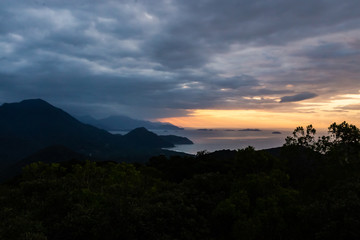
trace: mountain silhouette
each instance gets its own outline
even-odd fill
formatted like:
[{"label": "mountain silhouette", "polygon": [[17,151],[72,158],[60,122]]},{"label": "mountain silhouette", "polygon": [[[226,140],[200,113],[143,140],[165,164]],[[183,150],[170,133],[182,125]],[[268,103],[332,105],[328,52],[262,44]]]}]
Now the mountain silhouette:
[{"label": "mountain silhouette", "polygon": [[153,148],[166,147],[175,147],[173,146],[175,145],[170,142],[163,139],[154,133],[149,131],[145,128],[144,127],[140,127],[133,130],[126,134],[123,138],[125,139],[128,144],[130,144],[135,147],[137,145],[146,145]]},{"label": "mountain silhouette", "polygon": [[82,123],[64,111],[51,105],[45,101],[40,99],[34,99],[32,100],[25,100],[19,103],[3,104],[0,108],[0,137],[11,137],[20,138],[24,140],[29,140],[34,141],[41,145],[47,145],[62,144],[65,146],[70,146],[75,150],[79,151],[91,147],[97,147],[115,142],[117,137],[105,131],[89,125]]},{"label": "mountain silhouette", "polygon": [[[142,153],[147,156],[154,154],[163,154],[161,148],[169,147],[173,146],[172,142],[163,139],[159,136],[143,128],[136,129],[123,136],[118,134],[112,134],[106,131],[90,125],[81,122],[59,108],[55,107],[43,100],[39,99],[32,99],[22,101],[18,103],[6,103],[0,106],[0,168],[5,169],[5,166],[15,165],[14,164],[44,148],[55,145],[60,145],[79,154],[104,159],[114,159],[131,161],[132,157],[136,155],[136,160],[146,161],[148,159],[142,159]],[[57,153],[53,148],[51,152]]]},{"label": "mountain silhouette", "polygon": [[173,144],[178,145],[193,144],[193,142],[187,138],[186,137],[182,137],[173,135],[160,135],[162,136],[158,136],[162,139],[168,142],[171,142]]},{"label": "mountain silhouette", "polygon": [[126,131],[141,127],[144,127],[148,129],[159,130],[183,130],[183,128],[178,127],[169,123],[155,122],[148,121],[135,119],[122,115],[118,115],[114,116],[110,116],[106,118],[100,119],[98,120],[90,116],[84,116],[78,117],[79,120],[85,123],[110,131]]}]

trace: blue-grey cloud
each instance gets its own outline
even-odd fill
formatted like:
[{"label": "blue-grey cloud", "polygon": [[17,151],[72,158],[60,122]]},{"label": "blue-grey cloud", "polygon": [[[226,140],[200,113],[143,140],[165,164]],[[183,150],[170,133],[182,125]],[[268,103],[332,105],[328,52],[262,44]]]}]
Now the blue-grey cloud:
[{"label": "blue-grey cloud", "polygon": [[168,59],[163,64],[169,67],[188,67],[187,63],[194,59],[191,54],[182,55],[177,51],[184,48],[192,52],[197,52],[196,57],[198,64],[203,64],[206,60],[208,55],[227,49],[232,44],[250,42],[254,45],[278,45],[313,36],[349,29],[358,29],[359,25],[359,16],[356,9],[360,8],[360,3],[353,1],[338,2],[334,1],[284,1],[280,0],[264,1],[221,1],[211,0],[206,2],[188,1],[178,1],[182,11],[179,16],[175,14],[178,20],[168,26],[169,30],[164,38],[156,39],[156,52],[161,51],[162,55],[153,54],[154,59]]},{"label": "blue-grey cloud", "polygon": [[304,56],[312,59],[319,60],[324,60],[340,58],[344,58],[353,56],[360,55],[360,49],[356,49],[352,46],[344,43],[336,43],[332,42],[330,43],[322,43],[316,46],[310,46],[308,47],[302,51],[297,53],[298,56]]},{"label": "blue-grey cloud", "polygon": [[309,92],[304,92],[294,95],[290,96],[286,96],[282,97],[280,102],[282,103],[291,102],[296,102],[305,100],[314,98],[318,95],[317,94]]},{"label": "blue-grey cloud", "polygon": [[[359,89],[360,38],[357,34],[349,35],[353,31],[358,31],[360,26],[359,1],[354,0],[334,1],[307,0],[303,1],[264,0],[256,1],[244,0],[206,1],[172,0],[127,0],[123,1],[57,0],[49,1],[32,0],[0,1],[0,102],[18,101],[27,98],[43,98],[76,113],[83,109],[101,115],[122,113],[137,117],[148,118],[185,115],[188,109],[206,108],[227,109],[266,109],[280,107],[276,100],[282,97],[283,104],[317,96],[321,97]],[[335,34],[349,36],[346,38],[336,38]],[[313,96],[307,91],[317,89]]]}]

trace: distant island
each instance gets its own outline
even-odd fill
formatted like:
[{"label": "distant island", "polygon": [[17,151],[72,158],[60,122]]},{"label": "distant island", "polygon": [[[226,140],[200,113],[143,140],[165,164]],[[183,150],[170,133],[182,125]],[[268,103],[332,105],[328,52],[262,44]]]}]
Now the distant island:
[{"label": "distant island", "polygon": [[272,134],[283,134],[281,132],[277,131],[273,131]]},{"label": "distant island", "polygon": [[258,129],[254,129],[249,128],[245,129],[241,129],[237,131],[256,131],[257,132],[262,130]]},{"label": "distant island", "polygon": [[197,129],[197,131],[214,131],[214,129],[209,129],[203,128],[205,129]]}]

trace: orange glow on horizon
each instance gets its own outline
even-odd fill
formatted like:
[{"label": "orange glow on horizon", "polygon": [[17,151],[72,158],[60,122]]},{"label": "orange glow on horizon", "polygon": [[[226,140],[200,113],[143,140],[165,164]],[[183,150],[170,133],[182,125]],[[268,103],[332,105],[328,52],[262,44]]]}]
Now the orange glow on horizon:
[{"label": "orange glow on horizon", "polygon": [[192,128],[270,128],[290,128],[292,129],[298,126],[306,126],[312,123],[315,128],[327,128],[332,123],[345,121],[357,125],[358,123],[351,120],[355,120],[355,118],[349,114],[329,112],[323,112],[323,111],[307,113],[303,112],[273,112],[261,110],[208,110],[199,109],[195,110],[191,110],[188,116],[171,118],[157,119],[162,122],[169,122],[178,126]]},{"label": "orange glow on horizon", "polygon": [[171,123],[178,126],[192,128],[289,128],[293,129],[298,126],[306,126],[311,124],[316,128],[321,128],[326,129],[334,122],[340,123],[346,121],[359,127],[360,123],[360,94],[344,94],[335,96],[328,99],[319,100],[314,102],[311,100],[299,102],[290,109],[249,110],[223,110],[201,109],[188,110],[188,116],[157,119],[158,121]]}]

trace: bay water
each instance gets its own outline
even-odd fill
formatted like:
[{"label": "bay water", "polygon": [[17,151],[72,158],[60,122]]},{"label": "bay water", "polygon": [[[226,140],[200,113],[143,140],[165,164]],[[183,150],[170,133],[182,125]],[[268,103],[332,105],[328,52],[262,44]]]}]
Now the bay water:
[{"label": "bay water", "polygon": [[[241,149],[250,146],[254,147],[257,150],[279,147],[285,143],[285,138],[291,135],[293,129],[195,129],[187,128],[183,130],[149,130],[159,135],[173,135],[186,137],[195,143],[191,145],[177,145],[172,148],[167,148],[170,150],[195,154],[200,151],[204,151],[205,150],[211,152],[218,150],[228,149],[233,150]],[[125,134],[128,132],[118,131],[113,133]]]}]

